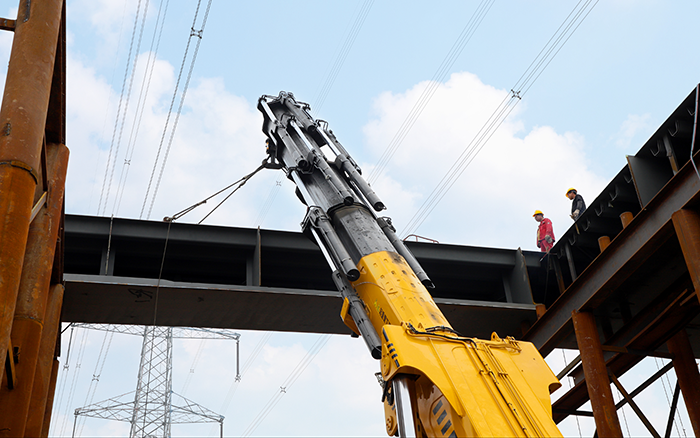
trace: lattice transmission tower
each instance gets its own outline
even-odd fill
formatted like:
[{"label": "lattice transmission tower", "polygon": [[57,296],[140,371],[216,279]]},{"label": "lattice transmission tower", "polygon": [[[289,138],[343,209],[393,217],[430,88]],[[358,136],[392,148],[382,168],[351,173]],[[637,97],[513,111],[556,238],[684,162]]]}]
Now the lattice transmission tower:
[{"label": "lattice transmission tower", "polygon": [[221,436],[223,436],[223,423],[224,417],[172,391],[172,339],[230,339],[236,341],[236,380],[240,380],[239,367],[239,334],[229,330],[217,330],[198,328],[191,328],[98,324],[72,324],[75,327],[143,336],[143,341],[136,390],[102,401],[75,409],[74,434],[79,416],[127,422],[131,423],[130,438],[171,437],[171,424],[219,423]]}]

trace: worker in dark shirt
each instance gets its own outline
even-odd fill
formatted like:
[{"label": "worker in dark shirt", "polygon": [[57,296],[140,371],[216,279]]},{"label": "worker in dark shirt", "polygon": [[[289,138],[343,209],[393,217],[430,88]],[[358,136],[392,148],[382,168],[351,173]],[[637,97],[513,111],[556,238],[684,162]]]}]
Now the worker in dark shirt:
[{"label": "worker in dark shirt", "polygon": [[571,214],[570,216],[575,222],[581,214],[585,211],[586,207],[585,203],[581,195],[576,192],[578,191],[574,188],[569,188],[566,193],[567,198],[573,201],[572,203]]}]

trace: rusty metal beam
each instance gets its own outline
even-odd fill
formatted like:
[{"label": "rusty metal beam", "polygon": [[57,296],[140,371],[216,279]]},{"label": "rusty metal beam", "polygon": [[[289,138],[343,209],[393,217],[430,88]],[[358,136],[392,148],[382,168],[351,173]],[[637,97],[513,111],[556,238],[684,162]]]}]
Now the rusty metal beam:
[{"label": "rusty metal beam", "polygon": [[671,218],[672,214],[699,198],[700,191],[700,181],[691,165],[687,164],[635,218],[615,239],[579,276],[549,309],[543,317],[536,321],[525,336],[525,340],[533,342],[543,355],[547,355],[564,339],[571,334],[571,313],[576,310],[582,310],[594,308],[606,299],[647,260],[654,251],[674,234]]},{"label": "rusty metal beam", "polygon": [[[662,368],[645,381],[629,394],[631,398],[635,397],[643,391],[653,383],[665,374],[673,367],[672,362],[670,362]],[[620,409],[626,404],[628,400],[624,399],[616,404],[616,409]]]},{"label": "rusty metal beam", "polygon": [[700,298],[700,266],[700,215],[695,211],[687,209],[682,209],[672,214],[672,220],[684,257],[696,293]]},{"label": "rusty metal beam", "polygon": [[690,419],[693,426],[695,436],[700,436],[700,375],[686,331],[683,329],[667,341],[667,345],[670,352],[674,354],[673,364],[681,389],[688,413]]},{"label": "rusty metal beam", "polygon": [[672,400],[671,406],[667,423],[666,431],[664,437],[666,438],[670,438],[677,408],[677,404],[679,399],[680,391],[680,386],[678,381],[677,381]]},{"label": "rusty metal beam", "polygon": [[610,387],[610,382],[601,347],[600,339],[593,314],[589,312],[582,312],[574,311],[572,315],[576,337],[580,352],[583,367],[586,378],[586,382],[597,429],[599,436],[610,437],[622,437],[622,433]]},{"label": "rusty metal beam", "polygon": [[2,104],[0,108],[0,217],[4,218],[0,225],[0,277],[3,281],[0,285],[0,369],[3,369],[13,320],[29,227],[29,221],[41,160],[41,153],[46,121],[63,0],[48,0],[30,3],[25,0],[20,3],[19,11],[8,69]]},{"label": "rusty metal beam", "polygon": [[44,322],[44,328],[41,335],[41,340],[29,407],[25,431],[25,437],[37,437],[42,436],[42,430],[44,422],[44,413],[47,407],[47,401],[51,387],[52,373],[55,357],[57,338],[60,325],[60,318],[64,289],[61,284],[56,284],[51,287]]},{"label": "rusty metal beam", "polygon": [[54,359],[51,371],[50,383],[46,401],[45,410],[43,413],[43,422],[40,436],[43,438],[47,438],[49,434],[50,424],[52,413],[53,404],[60,362],[56,359]]},{"label": "rusty metal beam", "polygon": [[5,363],[5,374],[7,385],[9,389],[14,389],[17,384],[17,376],[15,366],[14,354],[14,350],[12,346],[11,340],[10,340],[7,351],[7,355]]},{"label": "rusty metal beam", "polygon": [[[52,144],[48,146],[48,191],[50,195],[46,207],[42,207],[40,212],[30,226],[11,335],[12,345],[19,349],[21,361],[16,368],[21,384],[13,390],[0,387],[0,413],[11,412],[11,415],[0,415],[0,436],[6,433],[13,436],[23,436],[25,431],[43,329],[57,238],[61,218],[69,153],[66,145]],[[58,325],[58,321],[54,321],[54,325]]]},{"label": "rusty metal beam", "polygon": [[[677,299],[659,312],[656,318],[648,321],[648,325],[644,328],[640,328],[625,344],[632,348],[653,350],[658,348],[695,317],[700,313],[700,305],[684,305]],[[575,386],[552,404],[555,410],[554,417],[555,422],[560,423],[567,415],[564,411],[576,409],[585,403],[588,399],[585,377],[573,371]],[[642,356],[627,354],[618,354],[610,352],[610,357],[606,359],[606,365],[608,369],[617,375],[622,375],[642,360]]]},{"label": "rusty metal beam", "polygon": [[657,438],[661,438],[657,431],[655,429],[639,407],[634,401],[632,396],[630,396],[613,373],[609,373],[609,375],[615,385],[622,395],[625,401],[627,402],[637,415],[644,425],[652,435],[653,437]]},{"label": "rusty metal beam", "polygon": [[3,18],[0,18],[0,30],[11,31],[15,32],[14,31],[16,26],[16,20],[12,20]]}]

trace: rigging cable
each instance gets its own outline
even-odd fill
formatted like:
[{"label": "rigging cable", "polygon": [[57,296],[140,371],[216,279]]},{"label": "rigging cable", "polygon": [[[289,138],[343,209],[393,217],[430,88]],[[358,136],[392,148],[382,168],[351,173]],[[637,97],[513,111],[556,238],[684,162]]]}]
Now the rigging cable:
[{"label": "rigging cable", "polygon": [[[196,61],[206,25],[212,2],[212,0],[208,0],[206,9],[201,26],[200,30],[195,30],[195,26],[201,0],[199,0],[187,46],[178,78],[178,85],[184,68],[185,61],[192,37],[197,37],[197,40],[187,77],[184,85],[178,108],[173,125],[160,168],[159,176],[154,188],[147,216],[147,220],[150,217],[159,188],[172,144],[179,120],[180,115],[185,101],[186,95]],[[177,85],[175,91],[166,123],[161,140],[146,194],[140,217],[142,217],[149,194],[154,175],[158,164],[158,160],[166,133],[169,119],[177,94]]]},{"label": "rigging cable", "polygon": [[[115,119],[115,124],[110,145],[100,199],[98,206],[97,214],[99,215],[101,210],[106,210],[107,203],[109,196],[109,187],[112,181],[110,176],[108,187],[107,183],[110,172],[110,168],[112,169],[111,174],[113,177],[113,169],[115,165],[112,161],[112,152],[114,149],[120,117],[125,119],[128,108],[128,104],[131,86],[129,86],[129,91],[126,96],[126,106],[122,117],[122,103],[125,101],[124,94],[129,73],[134,45],[134,40],[136,36],[136,32],[141,11],[141,0],[137,4],[137,8],[129,51],[127,56],[126,65],[117,112]],[[116,151],[114,154],[114,161],[115,163],[118,153],[121,136],[120,130],[119,139],[116,143]],[[134,56],[134,67],[135,68],[138,56]],[[144,10],[143,20],[145,20],[146,14]],[[105,197],[105,189],[107,186],[107,193]],[[139,39],[139,47],[140,45],[140,37]],[[146,0],[147,4],[149,0]]]},{"label": "rigging cable", "polygon": [[[199,224],[223,203],[227,199],[248,181],[251,177],[264,168],[264,161],[256,170],[245,176],[232,184],[199,202],[169,217],[163,218],[168,224],[165,239],[164,246],[155,293],[153,313],[152,334],[154,344],[156,335],[155,329],[157,321],[157,317],[159,296],[159,291],[162,278],[169,240],[169,237],[172,223],[206,202],[213,197],[223,192],[237,183],[241,183],[204,218],[200,220]],[[148,406],[150,391],[146,391],[146,397],[144,406]],[[149,367],[146,381],[150,383],[150,376],[151,368]],[[153,361],[153,348],[151,348],[149,362]],[[144,416],[143,428],[145,426],[146,416]]]},{"label": "rigging cable", "polygon": [[374,183],[381,174],[412,128],[435,93],[439,88],[452,67],[470,40],[489,11],[495,0],[482,0],[445,57],[435,73],[392,139],[368,177],[368,182]]},{"label": "rigging cable", "polygon": [[408,223],[402,232],[404,234],[414,233],[427,218],[435,208],[504,121],[522,99],[549,64],[578,28],[599,1],[597,0],[580,0],[535,59],[494,111],[443,177]]}]

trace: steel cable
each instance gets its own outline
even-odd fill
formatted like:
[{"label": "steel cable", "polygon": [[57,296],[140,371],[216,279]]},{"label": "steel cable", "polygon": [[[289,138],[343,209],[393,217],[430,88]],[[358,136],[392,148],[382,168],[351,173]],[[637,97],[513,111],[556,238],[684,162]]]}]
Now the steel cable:
[{"label": "steel cable", "polygon": [[599,1],[588,0],[585,3],[581,0],[567,17],[527,69],[516,83],[510,92],[499,105],[456,160],[451,166],[431,193],[418,210],[412,217],[402,233],[407,234],[415,233],[463,173],[524,96],[596,5]]},{"label": "steel cable", "polygon": [[374,183],[384,170],[424,110],[458,58],[478,28],[493,4],[495,0],[482,0],[454,43],[422,93],[401,125],[368,177],[368,182]]},{"label": "steel cable", "polygon": [[194,29],[201,4],[201,0],[198,0],[192,24],[179,71],[170,105],[163,130],[150,178],[139,217],[141,219],[148,200],[151,187],[158,163],[167,132],[172,113],[178,93],[180,83],[187,59],[187,57],[193,36],[195,36]]},{"label": "steel cable", "polygon": [[273,204],[276,197],[281,187],[281,181],[282,177],[280,177],[275,181],[275,185],[271,189],[258,215],[255,220],[254,224],[259,227],[262,226],[264,220]]},{"label": "steel cable", "polygon": [[[88,406],[93,403],[99,382],[100,377],[104,368],[114,334],[114,332],[106,332],[102,343],[93,374],[93,377],[90,383],[86,396],[84,406]],[[78,431],[77,436],[81,436],[87,417],[83,416],[78,422]]]},{"label": "steel cable", "polygon": [[[128,2],[124,2],[124,6],[122,14],[122,18],[119,29],[119,35],[117,39],[117,47],[115,51],[114,63],[112,69],[112,75],[109,84],[113,84],[116,73],[118,61],[118,56],[121,46],[121,40],[124,24],[124,19],[126,15],[126,11]],[[98,148],[97,157],[95,163],[94,170],[93,183],[91,188],[88,206],[88,210],[91,210],[95,188],[97,182],[101,152]],[[112,98],[112,88],[110,85],[108,92],[108,96],[102,127],[99,138],[101,139],[104,136],[107,125],[107,121]],[[99,206],[98,208],[98,214],[99,212]]]},{"label": "steel cable", "polygon": [[[162,0],[160,3],[148,56],[139,94],[139,98],[129,139],[127,146],[126,158],[121,172],[114,203],[113,210],[113,215],[117,215],[120,207],[129,173],[142,120],[146,105],[146,102],[149,92],[158,52],[169,5],[169,0]],[[165,8],[162,7],[165,2]]]},{"label": "steel cable", "polygon": [[[273,334],[272,332],[266,332],[264,336],[260,339],[253,349],[250,355],[244,364],[241,370],[240,377],[244,376],[255,361]],[[241,379],[239,378],[235,378],[230,387],[219,412],[225,414],[239,386]],[[216,426],[214,425],[211,430],[211,434],[216,433]]]},{"label": "steel cable", "polygon": [[250,436],[279,402],[288,389],[295,383],[308,366],[330,339],[330,335],[322,335],[315,342],[301,361],[300,361],[280,387],[280,391],[276,391],[258,415],[254,418],[249,426],[241,435],[245,437]]},{"label": "steel cable", "polygon": [[83,330],[83,335],[79,347],[73,371],[71,382],[68,393],[68,397],[66,401],[65,410],[63,414],[63,420],[58,436],[64,436],[64,432],[70,416],[69,413],[76,389],[76,385],[81,368],[82,363],[82,359],[84,355],[88,334],[88,330]]},{"label": "steel cable", "polygon": [[326,99],[360,31],[373,5],[374,0],[365,0],[358,13],[328,74],[315,101],[313,112],[318,114]]},{"label": "steel cable", "polygon": [[[125,70],[115,123],[110,146],[107,162],[97,214],[100,215],[100,209],[104,210],[102,215],[106,209],[114,171],[118,154],[123,128],[123,124],[127,113],[133,79],[133,69],[130,76],[129,74],[137,27],[141,11],[141,0],[137,4],[137,8],[129,51],[128,53]],[[139,49],[146,16],[146,11],[144,10],[140,35],[139,37],[138,46],[136,50],[137,54]],[[131,76],[131,79],[126,97],[124,97],[127,79]],[[117,141],[117,133],[120,119],[122,120],[121,128]],[[134,70],[139,56],[134,56]],[[125,101],[125,106],[123,115],[122,116],[122,101]],[[112,160],[112,151],[115,150],[114,155],[114,160]],[[147,10],[149,0],[146,0],[146,8]],[[108,178],[109,173],[109,184],[107,184]],[[105,195],[105,187],[107,190]]]},{"label": "steel cable", "polygon": [[[194,23],[190,35],[190,39],[194,36],[198,37],[195,47],[187,77],[183,89],[179,105],[171,131],[170,136],[161,165],[159,175],[154,189],[149,208],[147,219],[150,217],[162,178],[174,137],[185,100],[187,92],[194,68],[203,36],[211,6],[213,0],[208,0],[207,7],[203,19],[201,27],[199,31],[194,31]],[[196,15],[195,20],[196,23]]]}]

